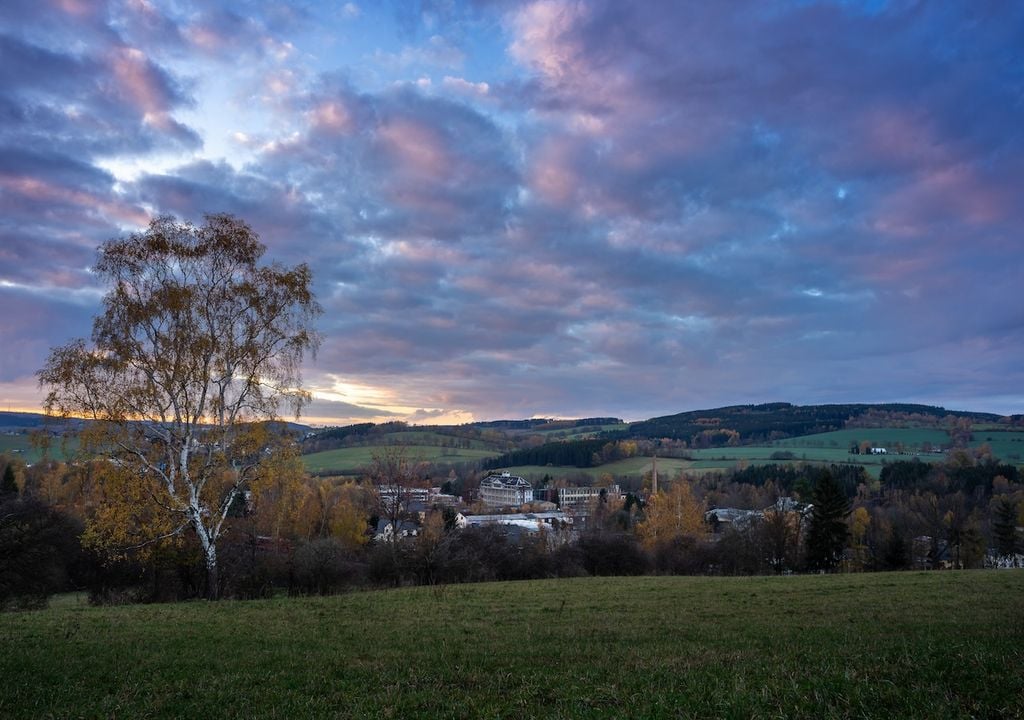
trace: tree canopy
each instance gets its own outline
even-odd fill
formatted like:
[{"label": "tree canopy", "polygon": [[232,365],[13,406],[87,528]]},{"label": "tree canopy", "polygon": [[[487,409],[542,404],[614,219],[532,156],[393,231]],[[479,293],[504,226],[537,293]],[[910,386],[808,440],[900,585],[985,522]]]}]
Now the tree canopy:
[{"label": "tree canopy", "polygon": [[83,451],[108,457],[105,504],[90,522],[89,535],[96,545],[118,551],[191,532],[202,548],[208,575],[208,594],[217,595],[217,543],[231,508],[264,478],[281,471],[292,451],[270,423],[283,405],[297,415],[310,396],[301,387],[300,364],[305,353],[315,350],[318,339],[311,322],[321,312],[312,292],[309,266],[259,265],[265,250],[253,228],[231,215],[209,215],[201,227],[166,216],[154,219],[146,230],[106,242],[100,249],[95,272],[109,287],[94,323],[91,341],[77,340],[53,350],[38,377],[48,392],[44,407],[50,416],[87,418],[94,421],[83,435]]},{"label": "tree canopy", "polygon": [[812,500],[813,505],[807,537],[807,563],[811,570],[833,571],[839,566],[849,535],[846,519],[851,511],[850,503],[841,487],[829,472],[823,471],[813,487]]}]

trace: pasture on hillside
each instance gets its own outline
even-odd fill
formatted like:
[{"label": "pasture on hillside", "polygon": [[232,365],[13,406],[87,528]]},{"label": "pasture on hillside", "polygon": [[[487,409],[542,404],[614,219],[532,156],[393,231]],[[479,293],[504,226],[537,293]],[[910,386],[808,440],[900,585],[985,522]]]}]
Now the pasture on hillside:
[{"label": "pasture on hillside", "polygon": [[501,443],[491,442],[474,438],[463,438],[427,430],[407,430],[387,433],[381,436],[383,442],[392,445],[410,445],[439,446],[452,445],[460,447],[467,443],[469,449],[502,451]]},{"label": "pasture on hillside", "polygon": [[564,428],[549,430],[536,430],[532,432],[545,436],[552,440],[562,439],[569,440],[586,439],[594,437],[599,433],[604,432],[617,432],[626,431],[630,428],[628,423],[623,423],[619,424],[608,424],[596,426],[585,426],[578,428]]},{"label": "pasture on hillside", "polygon": [[78,442],[76,438],[51,438],[49,447],[45,450],[33,444],[32,435],[19,433],[15,434],[0,433],[0,453],[6,454],[10,457],[19,458],[29,464],[33,464],[45,458],[63,461],[71,457],[78,448]]},{"label": "pasture on hillside", "polygon": [[[355,474],[370,466],[374,456],[396,446],[382,445],[380,446],[355,446],[320,452],[302,456],[303,464],[308,472],[317,473]],[[456,464],[474,462],[501,454],[493,450],[440,447],[435,445],[403,445],[406,457],[411,461],[424,461],[440,464]]]},{"label": "pasture on hillside", "polygon": [[1024,431],[985,430],[987,431],[974,431],[971,447],[979,447],[985,444],[989,445],[994,455],[1001,460],[1015,464],[1020,464],[1024,455]]},{"label": "pasture on hillside", "polygon": [[919,451],[926,446],[937,448],[950,443],[950,436],[946,430],[931,428],[907,428],[884,427],[880,428],[853,428],[777,440],[772,445],[785,448],[833,448],[847,452],[852,445],[866,442],[875,447],[884,447],[895,453],[895,448],[900,445],[909,451]]},{"label": "pasture on hillside", "polygon": [[0,715],[6,718],[79,717],[361,718],[366,717],[457,718],[783,717],[792,718],[1024,718],[1024,619],[1024,570],[737,578],[689,577],[588,578],[368,591],[335,597],[95,608],[72,604],[41,611],[0,614]]}]

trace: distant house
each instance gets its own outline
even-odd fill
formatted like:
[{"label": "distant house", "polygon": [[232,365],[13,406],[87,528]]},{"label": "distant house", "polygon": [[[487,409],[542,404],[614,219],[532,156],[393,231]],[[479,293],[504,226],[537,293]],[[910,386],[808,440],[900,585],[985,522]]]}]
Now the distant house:
[{"label": "distant house", "polygon": [[549,512],[499,514],[469,515],[457,514],[455,520],[456,527],[461,528],[488,525],[517,525],[537,532],[544,526],[556,528],[565,525],[571,525],[573,521],[572,516],[559,511]]},{"label": "distant house", "polygon": [[1024,568],[1024,554],[1018,553],[1007,555],[1001,555],[995,551],[990,549],[985,557],[984,564],[985,568],[1011,569]]},{"label": "distant house", "polygon": [[882,455],[887,454],[887,449],[883,447],[871,447],[869,452],[873,455]]},{"label": "distant house", "polygon": [[559,511],[546,512],[475,515],[465,515],[458,513],[455,519],[455,527],[462,529],[477,527],[493,527],[499,530],[513,541],[521,540],[524,536],[533,536],[543,531],[547,532],[548,542],[552,547],[571,540],[575,534],[572,528],[573,516]]},{"label": "distant house", "polygon": [[459,501],[458,497],[440,492],[440,487],[423,488],[392,485],[382,485],[377,490],[381,504],[386,511],[391,512],[395,507],[396,502],[400,509],[410,512],[421,512],[435,505],[444,507],[457,505]]},{"label": "distant house", "polygon": [[513,476],[506,471],[498,475],[492,475],[481,481],[479,489],[479,497],[484,504],[494,507],[506,507],[522,505],[533,501],[533,489],[529,482],[518,476]]},{"label": "distant house", "polygon": [[762,513],[758,511],[733,508],[713,508],[705,513],[704,519],[713,533],[717,534],[729,527],[745,527],[754,521],[763,517]]},{"label": "distant house", "polygon": [[388,519],[380,518],[378,522],[374,535],[374,539],[379,542],[393,542],[396,538],[396,533],[398,538],[417,537],[419,530],[419,525],[411,521],[405,520],[398,521],[394,527]]},{"label": "distant house", "polygon": [[789,516],[798,517],[801,527],[808,519],[813,506],[809,504],[799,502],[789,497],[780,497],[774,504],[762,510],[748,510],[733,508],[715,508],[708,510],[705,514],[705,522],[710,526],[712,533],[718,534],[729,527],[743,529],[755,523],[765,519],[766,513],[781,513]]},{"label": "distant house", "polygon": [[558,505],[563,508],[585,506],[600,498],[603,492],[608,502],[621,502],[621,490],[617,484],[606,488],[592,487],[565,487],[557,489]]}]

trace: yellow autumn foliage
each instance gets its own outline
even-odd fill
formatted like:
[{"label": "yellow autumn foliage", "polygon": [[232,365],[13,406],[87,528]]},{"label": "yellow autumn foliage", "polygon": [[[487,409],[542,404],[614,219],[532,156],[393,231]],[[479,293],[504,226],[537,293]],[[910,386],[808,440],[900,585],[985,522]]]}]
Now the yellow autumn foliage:
[{"label": "yellow autumn foliage", "polygon": [[690,483],[681,478],[671,483],[667,491],[660,491],[651,497],[645,510],[645,519],[636,526],[636,532],[642,544],[649,549],[687,535],[694,536],[703,535],[706,530],[704,522],[704,507],[694,496]]}]

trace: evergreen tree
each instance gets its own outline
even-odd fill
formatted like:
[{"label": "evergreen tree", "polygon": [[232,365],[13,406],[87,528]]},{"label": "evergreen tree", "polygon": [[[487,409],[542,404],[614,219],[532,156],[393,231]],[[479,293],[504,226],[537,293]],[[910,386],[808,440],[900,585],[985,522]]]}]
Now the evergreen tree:
[{"label": "evergreen tree", "polygon": [[1017,505],[1009,499],[1004,497],[999,499],[994,510],[992,523],[993,537],[998,553],[1003,556],[1012,554],[1016,551],[1017,543]]},{"label": "evergreen tree", "polygon": [[889,570],[901,570],[906,568],[909,563],[909,548],[902,534],[893,528],[886,543],[883,558],[883,568]]},{"label": "evergreen tree", "polygon": [[812,493],[812,502],[813,506],[807,538],[807,561],[809,569],[816,571],[833,571],[839,564],[850,533],[845,520],[851,511],[850,503],[841,487],[828,471],[824,471],[815,482]]},{"label": "evergreen tree", "polygon": [[15,477],[13,466],[8,464],[3,473],[2,480],[0,480],[0,497],[18,494],[18,488]]}]

